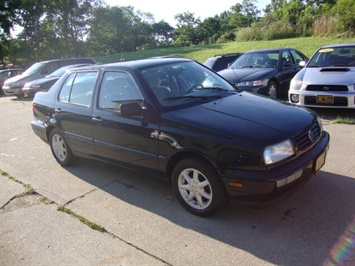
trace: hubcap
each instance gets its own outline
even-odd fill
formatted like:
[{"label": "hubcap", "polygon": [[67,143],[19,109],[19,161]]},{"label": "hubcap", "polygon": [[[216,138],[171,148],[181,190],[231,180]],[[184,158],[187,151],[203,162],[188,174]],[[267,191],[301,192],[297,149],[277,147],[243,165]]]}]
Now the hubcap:
[{"label": "hubcap", "polygon": [[66,159],[67,153],[67,148],[63,138],[59,135],[55,134],[52,139],[52,145],[53,151],[55,155],[58,160],[63,161]]},{"label": "hubcap", "polygon": [[189,168],[182,171],[179,176],[178,181],[178,185],[180,194],[187,204],[196,209],[202,209],[206,208],[211,204],[213,196],[212,192],[212,188],[207,178],[199,171],[193,168]]}]

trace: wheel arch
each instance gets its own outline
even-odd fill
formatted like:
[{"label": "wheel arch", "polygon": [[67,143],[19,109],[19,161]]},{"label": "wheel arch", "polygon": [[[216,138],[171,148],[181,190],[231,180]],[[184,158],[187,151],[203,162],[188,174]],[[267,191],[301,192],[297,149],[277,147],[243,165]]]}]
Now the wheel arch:
[{"label": "wheel arch", "polygon": [[[194,158],[206,163],[207,164],[209,164],[214,169],[216,169],[216,167],[211,160],[201,154],[190,151],[184,151],[173,155],[169,160],[167,164],[166,170],[169,181],[171,184],[172,171],[173,173],[174,168],[178,162],[184,159],[189,158]],[[218,175],[217,171],[216,172]]]}]

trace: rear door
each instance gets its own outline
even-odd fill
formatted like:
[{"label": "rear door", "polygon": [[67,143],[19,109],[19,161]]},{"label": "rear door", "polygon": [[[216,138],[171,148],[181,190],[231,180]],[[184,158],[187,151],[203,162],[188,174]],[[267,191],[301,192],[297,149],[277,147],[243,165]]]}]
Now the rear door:
[{"label": "rear door", "polygon": [[84,154],[93,155],[95,152],[95,147],[93,138],[92,123],[92,111],[93,93],[98,75],[98,71],[84,71],[82,72],[73,72],[67,77],[58,95],[55,107],[55,118],[59,127],[63,132],[67,141],[73,152],[79,152]]},{"label": "rear door", "polygon": [[159,170],[158,153],[158,141],[153,133],[158,131],[158,124],[151,119],[148,121],[139,116],[123,117],[120,111],[120,106],[125,103],[137,102],[142,106],[143,102],[143,98],[137,85],[130,73],[123,71],[106,71],[103,75],[102,81],[93,114],[92,118],[94,122],[93,128],[96,146],[98,155],[106,160],[111,161],[116,163],[134,165],[137,167],[147,168]]}]

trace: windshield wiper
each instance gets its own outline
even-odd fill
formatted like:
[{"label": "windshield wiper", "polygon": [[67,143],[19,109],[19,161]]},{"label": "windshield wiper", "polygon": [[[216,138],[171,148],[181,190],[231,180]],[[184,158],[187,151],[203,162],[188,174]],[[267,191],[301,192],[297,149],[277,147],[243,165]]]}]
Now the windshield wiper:
[{"label": "windshield wiper", "polygon": [[220,87],[205,87],[201,88],[197,88],[196,91],[211,90],[217,91],[228,92],[233,90],[224,89]]},{"label": "windshield wiper", "polygon": [[185,95],[187,96],[183,96],[169,97],[164,99],[164,101],[176,100],[185,99],[196,99],[207,100],[213,98],[220,98],[220,96],[212,95],[214,96],[201,96]]},{"label": "windshield wiper", "polygon": [[255,66],[250,65],[248,66],[244,66],[241,68],[253,68]]}]

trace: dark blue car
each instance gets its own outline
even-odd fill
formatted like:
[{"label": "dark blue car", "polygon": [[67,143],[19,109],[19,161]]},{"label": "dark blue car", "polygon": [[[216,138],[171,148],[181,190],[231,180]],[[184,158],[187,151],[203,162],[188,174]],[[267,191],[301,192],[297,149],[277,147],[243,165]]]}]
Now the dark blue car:
[{"label": "dark blue car", "polygon": [[229,198],[243,200],[263,202],[273,200],[300,187],[324,165],[330,136],[323,129],[319,117],[312,111],[280,101],[276,101],[246,92],[241,92],[210,69],[194,61],[181,58],[155,58],[104,65],[83,67],[69,70],[53,85],[49,91],[36,93],[33,102],[34,119],[31,124],[35,134],[50,145],[53,154],[58,163],[65,166],[75,163],[77,157],[84,157],[112,163],[170,181],[177,198],[188,211],[201,216],[211,215],[220,209],[227,203]]},{"label": "dark blue car", "polygon": [[263,49],[250,51],[244,54],[235,61],[233,63],[229,68],[218,72],[222,76],[239,89],[265,95],[275,99],[287,95],[291,79],[302,68],[299,64],[299,62],[308,60],[304,54],[297,50],[292,48],[273,48],[271,49]]}]

